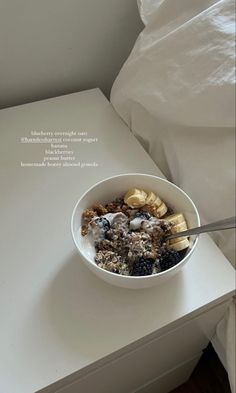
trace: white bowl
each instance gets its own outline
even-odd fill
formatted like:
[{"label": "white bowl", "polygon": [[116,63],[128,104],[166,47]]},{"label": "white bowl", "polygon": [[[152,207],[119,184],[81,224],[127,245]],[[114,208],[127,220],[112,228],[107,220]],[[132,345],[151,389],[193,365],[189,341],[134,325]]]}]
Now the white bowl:
[{"label": "white bowl", "polygon": [[136,277],[132,276],[127,276],[121,275],[107,271],[99,267],[94,260],[95,250],[89,235],[83,237],[80,231],[82,214],[85,209],[90,207],[97,202],[104,204],[113,200],[118,197],[122,197],[130,188],[139,188],[152,191],[160,196],[161,199],[173,208],[174,212],[182,212],[186,219],[189,228],[199,226],[200,224],[199,214],[193,202],[188,195],[174,184],[164,179],[155,176],[143,174],[135,174],[130,174],[120,175],[111,177],[97,183],[86,192],[83,195],[77,202],[72,214],[71,227],[73,238],[78,251],[83,261],[87,267],[99,277],[110,284],[125,288],[136,289],[149,287],[157,285],[165,281],[175,275],[187,262],[194,251],[197,243],[198,237],[193,235],[190,239],[190,247],[187,252],[185,257],[175,266],[165,271],[153,275]]}]

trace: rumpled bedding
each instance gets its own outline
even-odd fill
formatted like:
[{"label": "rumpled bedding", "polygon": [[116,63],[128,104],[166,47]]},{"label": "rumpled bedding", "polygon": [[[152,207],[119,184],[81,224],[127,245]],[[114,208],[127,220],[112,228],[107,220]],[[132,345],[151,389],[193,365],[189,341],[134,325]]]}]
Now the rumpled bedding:
[{"label": "rumpled bedding", "polygon": [[[199,210],[202,222],[208,223],[235,215],[235,40],[235,4],[233,0],[138,0],[139,11],[145,27],[138,38],[132,51],[114,83],[111,93],[111,101],[116,110],[124,120],[167,178],[185,190],[194,200]],[[235,392],[235,372],[231,364],[235,364],[235,324],[233,320],[235,313],[235,302],[231,304],[226,317],[216,331],[216,335],[212,341],[229,374],[232,392]],[[216,243],[235,267],[235,240],[234,229],[211,234]],[[226,340],[221,339],[225,334]]]}]

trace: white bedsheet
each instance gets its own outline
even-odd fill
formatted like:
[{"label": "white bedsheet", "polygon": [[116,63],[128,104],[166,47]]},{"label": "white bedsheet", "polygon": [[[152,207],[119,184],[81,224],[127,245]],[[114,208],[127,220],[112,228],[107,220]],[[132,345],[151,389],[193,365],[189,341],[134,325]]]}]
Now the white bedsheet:
[{"label": "white bedsheet", "polygon": [[[146,26],[140,35],[130,55],[119,74],[112,88],[111,101],[116,110],[125,121],[166,176],[186,191],[194,200],[199,210],[202,222],[209,222],[235,215],[235,40],[235,6],[233,0],[137,0],[141,17]],[[229,374],[232,392],[235,388],[235,377],[233,364],[235,353],[235,340],[233,340],[235,306],[233,302],[225,319],[218,327],[213,343]],[[213,238],[222,251],[235,267],[235,234],[233,230],[213,233]]]}]

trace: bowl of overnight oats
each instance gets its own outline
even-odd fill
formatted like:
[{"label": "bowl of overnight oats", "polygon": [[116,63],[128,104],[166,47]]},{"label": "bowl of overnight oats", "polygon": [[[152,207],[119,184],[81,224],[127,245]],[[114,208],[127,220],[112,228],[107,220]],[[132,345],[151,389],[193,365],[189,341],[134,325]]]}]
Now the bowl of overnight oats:
[{"label": "bowl of overnight oats", "polygon": [[197,235],[188,237],[184,236],[168,240],[166,236],[200,225],[199,214],[191,198],[182,190],[171,182],[156,176],[134,173],[114,176],[99,182],[86,191],[78,201],[73,211],[71,223],[72,236],[82,261],[99,277],[110,284],[126,288],[136,289],[149,287],[160,284],[173,276],[182,269],[184,265],[188,262],[196,247],[198,239]]}]

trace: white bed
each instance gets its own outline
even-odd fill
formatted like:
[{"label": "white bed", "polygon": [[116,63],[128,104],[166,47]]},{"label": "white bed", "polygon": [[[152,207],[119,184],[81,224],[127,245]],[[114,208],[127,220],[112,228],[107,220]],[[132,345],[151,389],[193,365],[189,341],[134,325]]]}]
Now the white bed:
[{"label": "white bed", "polygon": [[[111,101],[116,110],[128,125],[150,155],[167,177],[191,195],[199,210],[202,222],[208,222],[235,215],[235,46],[234,42],[235,32],[235,6],[233,0],[138,0],[140,15],[145,25],[129,57],[120,72],[112,88]],[[224,320],[219,323],[212,342],[221,360],[228,372],[232,391],[235,392],[235,304],[232,298],[232,303]],[[235,268],[235,253],[234,230],[214,233],[213,239]]]}]

